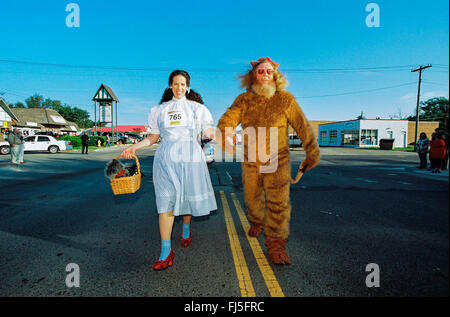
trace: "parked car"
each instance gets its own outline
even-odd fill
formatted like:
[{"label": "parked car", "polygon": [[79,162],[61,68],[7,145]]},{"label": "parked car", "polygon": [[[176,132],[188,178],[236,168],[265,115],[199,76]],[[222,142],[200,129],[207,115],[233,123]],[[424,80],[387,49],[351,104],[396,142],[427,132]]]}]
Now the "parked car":
[{"label": "parked car", "polygon": [[61,150],[67,150],[72,149],[71,141],[57,140],[54,136],[37,135],[29,136],[24,139],[25,143],[24,151],[47,151],[54,154]]},{"label": "parked car", "polygon": [[[24,151],[47,151],[53,154],[59,152],[57,151],[63,150],[72,149],[72,146],[69,141],[60,141],[56,140],[53,136],[43,135],[34,135],[26,137],[25,136]],[[2,155],[6,155],[10,153],[10,146],[8,142],[0,142],[0,152]]]},{"label": "parked car", "polygon": [[[72,149],[71,141],[60,141],[56,140],[53,136],[43,135],[34,135],[32,136],[25,137],[24,142],[25,140],[24,147],[24,151],[47,151],[54,154],[61,150],[67,150]],[[1,147],[1,153],[4,154],[8,154],[10,150],[8,142],[2,142]],[[3,149],[3,143],[7,143],[8,148],[8,152],[6,153],[6,149]]]},{"label": "parked car", "polygon": [[[128,143],[128,138],[121,133],[117,133],[115,137],[116,141],[115,140],[116,144],[123,144],[130,143],[129,141]],[[111,143],[113,143],[113,137],[112,133],[108,132],[102,132],[101,135],[102,136],[106,137],[106,135],[109,135],[111,139],[110,140]],[[89,133],[88,134],[89,136]]]},{"label": "parked car", "polygon": [[[129,143],[128,138],[124,135],[121,133],[117,133],[115,137],[116,137],[116,144],[125,144]],[[111,141],[113,138],[112,136]]]},{"label": "parked car", "polygon": [[125,135],[127,138],[127,142],[130,143],[134,143],[132,144],[138,143],[144,139],[145,138],[137,134],[128,133]]},{"label": "parked car", "polygon": [[9,154],[10,152],[10,146],[8,142],[7,141],[3,141],[1,142],[0,143],[0,154],[5,155]]},{"label": "parked car", "polygon": [[300,147],[302,146],[302,142],[301,141],[298,137],[298,136],[294,134],[290,134],[289,137],[289,147]]}]

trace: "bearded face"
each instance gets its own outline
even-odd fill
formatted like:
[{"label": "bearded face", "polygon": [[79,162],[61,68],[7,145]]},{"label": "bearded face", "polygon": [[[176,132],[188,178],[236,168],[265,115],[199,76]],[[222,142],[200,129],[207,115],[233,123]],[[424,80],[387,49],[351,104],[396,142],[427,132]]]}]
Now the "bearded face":
[{"label": "bearded face", "polygon": [[262,58],[255,62],[251,62],[252,68],[248,72],[238,77],[242,80],[241,81],[240,86],[248,91],[252,91],[256,94],[268,98],[272,97],[276,91],[284,91],[284,90],[288,83],[287,80],[278,69],[279,64],[271,62],[270,60],[264,60]]},{"label": "bearded face", "polygon": [[262,96],[268,98],[272,97],[276,90],[276,87],[274,77],[274,69],[271,63],[267,62],[263,62],[256,67],[254,71],[255,80],[252,86],[252,90],[257,94]]},{"label": "bearded face", "polygon": [[274,70],[273,66],[269,63],[265,62],[258,65],[255,70],[256,82],[261,85],[269,84],[269,83],[274,81],[273,74],[274,74]]}]

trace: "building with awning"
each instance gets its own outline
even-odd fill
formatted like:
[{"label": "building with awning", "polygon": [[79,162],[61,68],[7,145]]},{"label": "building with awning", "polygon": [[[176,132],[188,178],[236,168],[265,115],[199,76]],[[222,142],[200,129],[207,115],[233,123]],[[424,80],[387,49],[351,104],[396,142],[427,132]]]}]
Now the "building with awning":
[{"label": "building with awning", "polygon": [[62,128],[61,131],[63,134],[74,135],[74,136],[80,133],[78,132],[81,130],[75,122],[73,122],[67,121],[67,126],[66,124],[65,128]]},{"label": "building with awning", "polygon": [[12,122],[12,119],[14,119],[17,121],[18,121],[17,117],[14,114],[9,107],[9,106],[0,96],[0,121],[3,121]]},{"label": "building with awning", "polygon": [[32,135],[38,132],[47,132],[56,135],[72,134],[76,135],[79,129],[77,125],[64,119],[56,110],[45,108],[13,108],[12,111],[19,121],[12,125],[28,135]]},{"label": "building with awning", "polygon": [[[147,133],[147,126],[143,125],[119,125],[115,127],[114,128],[114,132],[123,133],[129,133],[138,134],[142,135]],[[104,133],[112,133],[112,131],[113,127],[96,127],[97,133],[103,134]],[[95,128],[92,128],[90,132],[95,133]]]},{"label": "building with awning", "polygon": [[0,98],[0,133],[0,141],[4,141],[6,132],[7,131],[12,129],[13,124],[18,122],[19,120],[11,110],[8,105],[7,102]]}]

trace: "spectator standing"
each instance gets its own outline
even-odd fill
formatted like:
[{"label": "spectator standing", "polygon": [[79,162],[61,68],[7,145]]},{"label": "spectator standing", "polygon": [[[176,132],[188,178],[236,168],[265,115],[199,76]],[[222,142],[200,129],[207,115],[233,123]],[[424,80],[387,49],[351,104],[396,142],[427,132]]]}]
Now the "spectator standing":
[{"label": "spectator standing", "polygon": [[445,144],[445,155],[441,163],[441,170],[446,170],[448,165],[448,161],[449,157],[448,158],[449,148],[449,136],[447,132],[443,130],[442,129],[441,134],[442,138]]},{"label": "spectator standing", "polygon": [[8,137],[8,141],[10,145],[11,158],[11,162],[14,164],[19,164],[19,160],[18,160],[21,142],[19,135],[19,131],[16,127],[12,130],[14,131],[9,133]]},{"label": "spectator standing", "polygon": [[110,137],[108,133],[106,136],[106,143],[105,147],[111,147],[111,145],[110,140],[111,142]]},{"label": "spectator standing", "polygon": [[422,169],[426,169],[427,165],[427,156],[430,142],[428,138],[427,137],[426,133],[422,132],[418,141],[417,142],[416,146],[416,150],[418,153],[420,161],[420,165],[418,168]]},{"label": "spectator standing", "polygon": [[90,140],[88,135],[86,131],[83,132],[85,133],[81,136],[82,144],[82,154],[88,154],[88,148],[89,140]]},{"label": "spectator standing", "polygon": [[431,168],[433,173],[440,173],[441,171],[441,163],[445,156],[446,152],[445,146],[445,142],[442,139],[441,135],[437,133],[433,133],[432,136],[432,140],[430,143],[430,158]]},{"label": "spectator standing", "polygon": [[23,132],[19,132],[19,136],[21,143],[19,147],[18,162],[20,164],[24,164],[24,146],[25,148],[24,134]]}]

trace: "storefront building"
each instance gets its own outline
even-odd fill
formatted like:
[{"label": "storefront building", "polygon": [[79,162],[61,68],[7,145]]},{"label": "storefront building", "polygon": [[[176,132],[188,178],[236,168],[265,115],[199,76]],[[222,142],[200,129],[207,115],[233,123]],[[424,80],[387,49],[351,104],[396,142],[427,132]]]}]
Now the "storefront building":
[{"label": "storefront building", "polygon": [[408,146],[408,120],[381,119],[359,119],[353,120],[323,124],[318,126],[318,140],[319,146],[336,146],[359,147],[379,147],[380,139],[394,139],[393,147],[399,147],[403,148]]},{"label": "storefront building", "polygon": [[12,130],[13,124],[17,123],[18,119],[11,110],[6,102],[1,98],[0,99],[0,142],[6,141],[8,132]]},{"label": "storefront building", "polygon": [[17,123],[13,124],[13,126],[18,128],[25,135],[33,135],[39,133],[49,133],[56,136],[67,135],[77,135],[79,129],[76,123],[66,121],[58,112],[52,109],[42,108],[13,108],[12,111],[19,120]]}]

